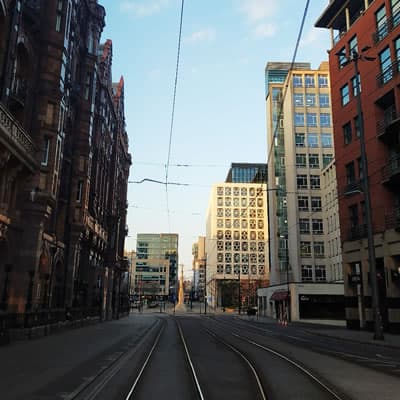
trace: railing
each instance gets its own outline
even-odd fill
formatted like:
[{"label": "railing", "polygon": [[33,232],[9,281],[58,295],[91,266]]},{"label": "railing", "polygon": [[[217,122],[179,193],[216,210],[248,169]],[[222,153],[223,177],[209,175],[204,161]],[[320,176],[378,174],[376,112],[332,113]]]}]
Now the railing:
[{"label": "railing", "polygon": [[8,136],[8,138],[22,149],[24,153],[30,157],[32,162],[35,163],[34,156],[35,158],[35,147],[30,137],[20,125],[0,102],[0,127]]},{"label": "railing", "polygon": [[348,233],[348,240],[353,240],[360,239],[366,237],[367,237],[367,228],[366,224],[362,224],[351,228]]},{"label": "railing", "polygon": [[378,74],[376,78],[378,88],[385,86],[384,85],[395,77],[399,72],[399,61],[395,60],[383,71],[379,74]]},{"label": "railing", "polygon": [[400,174],[400,154],[398,154],[390,159],[388,163],[382,168],[382,180],[385,182],[389,181],[393,176]]},{"label": "railing", "polygon": [[391,105],[387,110],[383,119],[378,121],[377,122],[377,135],[378,137],[383,135],[384,133],[385,135],[386,128],[392,124],[395,121],[400,118],[400,114],[397,111],[395,105]]},{"label": "railing", "polygon": [[394,209],[387,211],[385,215],[385,228],[388,229],[395,229],[396,231],[400,231],[400,210],[398,209]]},{"label": "railing", "polygon": [[361,181],[354,181],[352,182],[347,184],[344,188],[343,192],[345,196],[350,196],[357,193],[361,193],[362,192],[362,188]]},{"label": "railing", "polygon": [[400,11],[393,15],[394,16],[387,17],[386,22],[379,27],[377,31],[373,33],[372,37],[374,44],[378,43],[390,33],[400,22]]}]

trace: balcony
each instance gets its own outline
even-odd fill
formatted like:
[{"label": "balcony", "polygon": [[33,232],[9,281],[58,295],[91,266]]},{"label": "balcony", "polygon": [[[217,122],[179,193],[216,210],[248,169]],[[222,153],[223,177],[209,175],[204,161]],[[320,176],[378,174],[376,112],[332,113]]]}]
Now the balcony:
[{"label": "balcony", "polygon": [[393,209],[389,210],[388,210],[385,215],[385,229],[393,229],[398,232],[400,232],[400,210],[396,208]]},{"label": "balcony", "polygon": [[376,79],[378,88],[379,88],[383,87],[386,83],[392,80],[399,72],[399,61],[395,60],[383,71],[379,74],[377,75]]},{"label": "balcony", "polygon": [[400,127],[400,113],[396,109],[394,104],[386,110],[384,118],[377,122],[377,137],[382,140],[386,142],[391,142],[397,140],[397,134]]},{"label": "balcony", "polygon": [[351,196],[355,194],[362,193],[362,184],[360,180],[354,180],[353,182],[349,183],[344,187],[343,194],[346,196]]},{"label": "balcony", "polygon": [[24,163],[27,168],[32,171],[37,168],[37,162],[35,158],[36,149],[34,144],[30,137],[21,126],[2,104],[0,104],[0,143],[3,145],[23,163]]},{"label": "balcony", "polygon": [[372,38],[373,42],[375,45],[377,44],[389,34],[400,22],[400,12],[398,12],[392,16],[388,17],[387,16],[386,22],[379,27],[377,31],[372,34]]},{"label": "balcony", "polygon": [[387,164],[382,168],[382,183],[389,185],[394,186],[397,192],[399,191],[400,179],[400,154],[397,154],[389,160]]},{"label": "balcony", "polygon": [[366,224],[361,224],[363,225],[358,225],[353,227],[348,231],[347,240],[351,241],[367,237],[367,228]]}]

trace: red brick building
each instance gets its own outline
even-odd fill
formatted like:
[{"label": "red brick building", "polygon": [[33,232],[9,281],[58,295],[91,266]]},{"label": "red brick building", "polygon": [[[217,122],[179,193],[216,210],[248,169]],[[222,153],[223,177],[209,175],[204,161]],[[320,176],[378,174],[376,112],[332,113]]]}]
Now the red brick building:
[{"label": "red brick building", "polygon": [[124,241],[126,236],[127,184],[131,159],[129,154],[124,112],[124,86],[122,77],[116,85],[112,83],[112,49],[111,40],[101,46],[100,39],[105,19],[105,10],[96,0],[18,1],[0,0],[0,311],[11,313],[27,313],[58,310],[60,314],[68,308],[108,318],[119,315],[127,295],[120,293],[121,284],[126,280],[128,264],[123,254]]},{"label": "red brick building", "polygon": [[[367,159],[377,276],[378,294],[383,325],[386,330],[400,330],[400,113],[400,76],[399,72],[400,50],[400,0],[332,0],[317,21],[315,26],[330,29],[332,33],[332,47],[329,51],[332,105],[335,142],[336,166],[338,186],[346,304],[346,318],[348,326],[354,328],[364,327],[371,328],[373,324],[370,271],[369,273],[365,199],[361,183],[363,176],[359,135],[360,122],[363,122]],[[363,121],[359,121],[357,106],[358,95],[357,84],[359,80],[359,85]],[[357,78],[355,67],[355,55],[359,73]]]}]

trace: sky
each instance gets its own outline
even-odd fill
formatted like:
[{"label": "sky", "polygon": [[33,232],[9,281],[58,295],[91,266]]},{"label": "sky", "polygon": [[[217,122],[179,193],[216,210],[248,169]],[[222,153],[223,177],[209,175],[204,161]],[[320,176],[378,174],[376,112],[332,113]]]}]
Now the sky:
[{"label": "sky", "polygon": [[[98,0],[106,9],[106,23],[101,40],[111,39],[113,43],[113,82],[123,75],[125,84],[125,111],[130,153],[132,157],[128,189],[128,221],[129,235],[126,239],[126,250],[136,250],[136,233],[179,233],[179,263],[183,265],[185,276],[190,278],[192,266],[192,244],[197,241],[198,236],[205,235],[207,208],[212,185],[224,181],[232,162],[267,162],[267,154],[264,74],[266,63],[274,61],[288,62],[292,60],[299,29],[307,1],[293,0],[185,0],[184,5],[180,56],[172,137],[170,133],[176,67],[180,16],[182,0]],[[318,68],[321,62],[327,60],[330,40],[329,30],[314,28],[314,24],[330,1],[311,0],[309,6],[296,62],[310,62],[312,68]],[[170,142],[168,182],[181,185],[166,185],[149,182],[137,183],[145,178],[165,182],[166,167]]]}]

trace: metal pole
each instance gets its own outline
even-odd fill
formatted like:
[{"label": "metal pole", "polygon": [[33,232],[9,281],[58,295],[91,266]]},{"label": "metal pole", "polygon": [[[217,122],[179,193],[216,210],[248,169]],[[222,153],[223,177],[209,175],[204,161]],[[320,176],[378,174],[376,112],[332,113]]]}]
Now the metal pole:
[{"label": "metal pole", "polygon": [[207,314],[207,257],[205,260],[205,278],[205,288],[204,305],[204,314]]},{"label": "metal pole", "polygon": [[362,109],[360,88],[359,87],[360,83],[358,65],[358,61],[361,57],[357,52],[353,50],[351,59],[354,63],[355,74],[357,81],[357,88],[356,92],[357,102],[357,112],[359,124],[360,134],[361,160],[363,175],[362,180],[364,195],[365,207],[366,211],[365,213],[367,229],[368,251],[372,296],[374,320],[374,340],[384,340],[383,329],[381,319],[379,299],[376,269],[375,249],[374,244],[371,208],[371,203],[369,187],[368,168],[367,156],[366,152],[364,130],[364,126],[362,114]]},{"label": "metal pole", "polygon": [[239,286],[238,291],[239,303],[238,308],[239,306],[239,316],[241,313],[241,290],[240,273],[241,273],[240,266],[239,267],[239,271],[238,280]]}]

